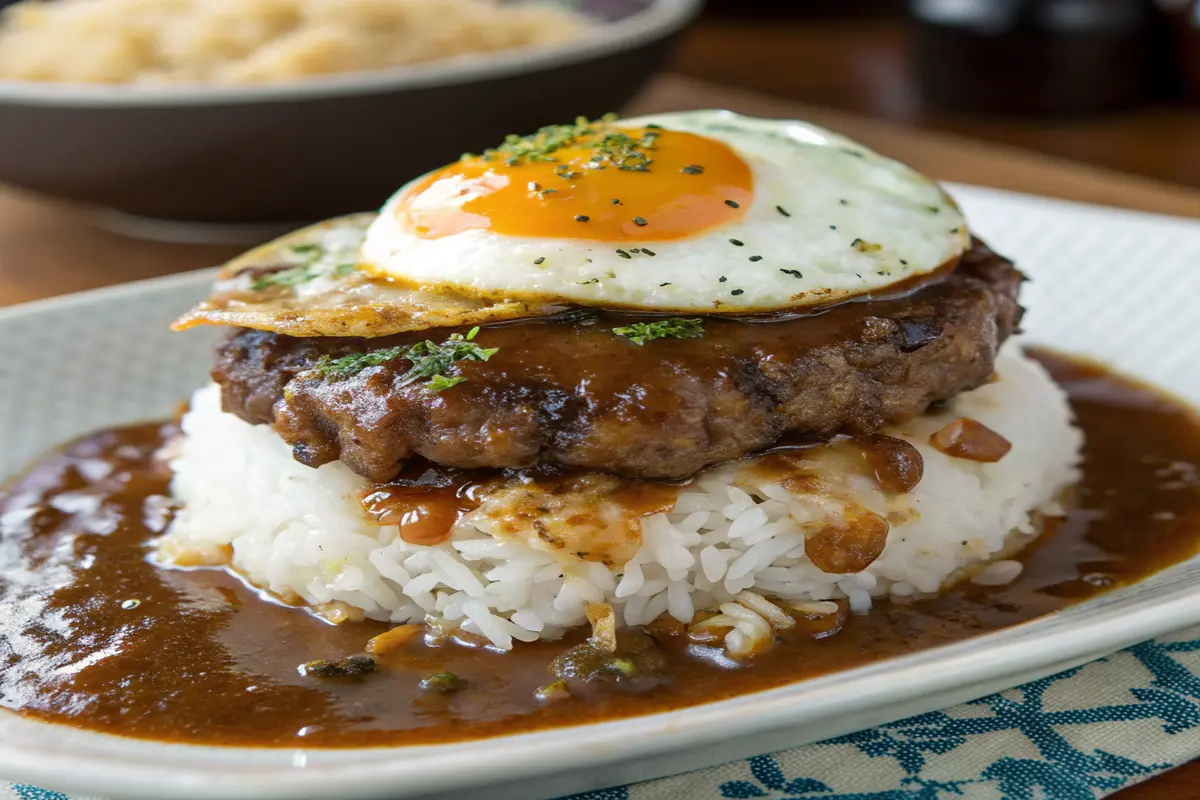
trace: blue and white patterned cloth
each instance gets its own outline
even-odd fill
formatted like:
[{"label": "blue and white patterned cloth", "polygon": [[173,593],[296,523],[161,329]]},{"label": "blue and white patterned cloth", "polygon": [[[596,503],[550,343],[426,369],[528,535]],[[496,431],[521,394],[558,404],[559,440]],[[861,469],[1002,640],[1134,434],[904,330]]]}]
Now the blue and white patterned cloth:
[{"label": "blue and white patterned cloth", "polygon": [[[888,800],[1094,800],[1200,756],[1200,628],[1182,634],[1143,643],[1090,664],[949,709],[917,716],[813,745],[640,784],[585,793],[564,800]],[[0,800],[84,800],[33,787],[0,785]]]}]

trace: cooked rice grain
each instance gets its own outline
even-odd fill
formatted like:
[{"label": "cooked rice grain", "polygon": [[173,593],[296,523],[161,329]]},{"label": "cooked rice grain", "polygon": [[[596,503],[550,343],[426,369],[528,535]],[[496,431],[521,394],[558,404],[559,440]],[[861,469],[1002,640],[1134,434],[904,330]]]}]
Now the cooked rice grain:
[{"label": "cooked rice grain", "polygon": [[[458,523],[450,540],[434,547],[405,544],[395,526],[378,527],[358,504],[367,483],[338,462],[312,469],[293,461],[289,448],[267,426],[252,426],[221,410],[216,386],[199,390],[183,423],[185,436],[173,461],[173,493],[185,506],[164,539],[161,552],[177,558],[230,545],[233,567],[254,584],[282,596],[298,596],[312,606],[340,601],[374,619],[403,623],[432,619],[508,650],[514,641],[559,637],[566,628],[585,624],[588,604],[611,603],[625,625],[646,624],[666,613],[688,624],[697,610],[719,611],[734,622],[730,649],[748,652],[783,619],[765,597],[785,605],[844,599],[855,613],[869,610],[873,598],[930,593],[1018,550],[1038,534],[1040,514],[1057,512],[1057,497],[1076,479],[1080,434],[1072,425],[1065,397],[1039,365],[1021,355],[1015,343],[1007,346],[996,363],[999,380],[957,397],[948,407],[886,431],[912,442],[925,460],[924,478],[909,495],[888,495],[862,473],[844,469],[836,448],[813,450],[809,458],[824,488],[793,487],[752,459],[703,472],[682,490],[672,510],[642,519],[640,548],[628,563],[612,568],[542,546],[536,534],[501,537],[485,506]],[[884,551],[865,571],[830,575],[813,566],[805,552],[805,537],[856,506],[892,520]],[[931,434],[958,416],[979,420],[1011,441],[1013,450],[997,464],[948,458],[927,443]],[[1016,576],[1010,561],[981,572],[984,583]]]}]

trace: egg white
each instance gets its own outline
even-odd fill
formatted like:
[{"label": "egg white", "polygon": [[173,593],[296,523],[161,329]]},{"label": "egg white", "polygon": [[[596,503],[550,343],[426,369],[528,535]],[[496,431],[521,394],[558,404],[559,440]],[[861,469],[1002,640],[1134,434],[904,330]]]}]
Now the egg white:
[{"label": "egg white", "polygon": [[[966,221],[955,203],[934,181],[843,136],[804,122],[757,119],[722,111],[699,111],[646,116],[621,121],[629,127],[655,123],[666,129],[690,132],[721,140],[735,150],[753,171],[754,200],[741,219],[684,239],[630,243],[561,238],[516,237],[479,229],[434,239],[420,238],[399,225],[394,211],[406,189],[392,197],[368,231],[361,258],[379,272],[431,291],[440,285],[476,295],[553,299],[588,305],[712,313],[755,312],[826,303],[852,295],[881,292],[890,285],[929,273],[959,257],[970,241]],[[630,252],[645,245],[654,255]]]}]

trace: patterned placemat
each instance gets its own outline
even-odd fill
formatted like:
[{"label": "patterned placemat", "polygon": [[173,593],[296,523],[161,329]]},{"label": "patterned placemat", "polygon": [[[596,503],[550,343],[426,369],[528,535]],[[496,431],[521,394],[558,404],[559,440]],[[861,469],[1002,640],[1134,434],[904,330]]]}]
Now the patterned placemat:
[{"label": "patterned placemat", "polygon": [[[565,800],[890,800],[1094,800],[1200,756],[1200,627],[1172,637],[1149,641],[1083,666],[945,710],[924,714],[820,743],[646,783],[579,794]],[[0,787],[0,800],[93,800],[29,786],[9,784]]]}]

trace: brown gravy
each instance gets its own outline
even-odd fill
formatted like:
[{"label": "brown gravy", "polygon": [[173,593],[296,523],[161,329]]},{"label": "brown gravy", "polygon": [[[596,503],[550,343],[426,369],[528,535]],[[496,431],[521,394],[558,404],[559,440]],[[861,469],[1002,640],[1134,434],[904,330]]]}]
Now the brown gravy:
[{"label": "brown gravy", "polygon": [[[735,670],[665,637],[666,682],[646,694],[609,686],[588,695],[550,702],[536,700],[533,691],[551,680],[546,666],[579,638],[520,646],[509,655],[449,645],[430,648],[418,638],[379,658],[377,671],[360,679],[324,680],[300,675],[299,663],[354,654],[385,627],[371,622],[329,625],[301,611],[265,601],[228,574],[212,570],[163,570],[146,561],[146,541],[161,528],[166,515],[149,497],[165,494],[167,475],[150,461],[164,429],[153,425],[106,431],[87,437],[38,463],[0,498],[0,706],[41,719],[142,738],[231,745],[362,746],[459,740],[661,711],[751,692],[954,641],[1024,621],[1143,577],[1200,550],[1200,422],[1193,412],[1147,388],[1117,378],[1093,366],[1042,353],[1041,358],[1068,390],[1087,438],[1085,473],[1076,510],[1026,554],[1027,569],[1016,583],[1002,588],[965,586],[935,600],[879,603],[868,616],[851,616],[838,634],[818,639],[814,631],[788,632],[778,646]],[[438,672],[467,679],[470,688],[452,693],[421,690],[418,682]]]}]

